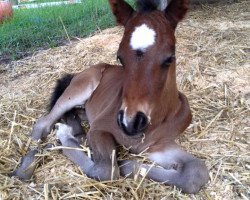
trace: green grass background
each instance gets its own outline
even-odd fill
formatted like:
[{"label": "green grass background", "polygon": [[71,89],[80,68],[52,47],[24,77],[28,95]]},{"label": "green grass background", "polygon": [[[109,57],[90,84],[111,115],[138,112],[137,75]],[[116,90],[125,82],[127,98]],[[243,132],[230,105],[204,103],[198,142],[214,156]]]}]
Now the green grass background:
[{"label": "green grass background", "polygon": [[[82,3],[41,8],[37,9],[22,9],[14,10],[14,14],[12,19],[0,25],[0,62],[6,60],[16,60],[32,53],[40,49],[55,47],[64,43],[67,41],[67,35],[62,25],[64,25],[70,38],[77,37],[84,37],[89,35],[99,29],[104,29],[115,25],[115,21],[109,7],[108,0],[82,0]],[[128,2],[132,3],[135,2],[131,0]]]}]

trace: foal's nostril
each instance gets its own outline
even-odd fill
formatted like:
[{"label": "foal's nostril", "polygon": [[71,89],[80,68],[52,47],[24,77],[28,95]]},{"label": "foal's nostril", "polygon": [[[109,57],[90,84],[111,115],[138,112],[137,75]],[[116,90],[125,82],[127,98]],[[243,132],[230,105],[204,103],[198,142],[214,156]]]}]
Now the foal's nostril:
[{"label": "foal's nostril", "polygon": [[135,117],[134,124],[134,130],[136,130],[136,132],[142,132],[147,128],[148,122],[147,116],[143,113],[142,112],[138,112]]},{"label": "foal's nostril", "polygon": [[118,113],[117,117],[117,121],[118,125],[123,131],[126,134],[132,136],[137,134],[140,133],[144,132],[148,125],[148,120],[145,114],[141,112],[137,112],[137,113],[133,119],[128,120],[124,114],[124,111],[122,110],[121,109]]},{"label": "foal's nostril", "polygon": [[127,124],[128,126],[127,122],[126,125],[124,123],[124,112],[125,111],[121,110],[118,112],[117,121],[118,125],[124,132],[125,133],[129,135],[132,135],[133,134],[130,129],[130,128],[126,126]]}]

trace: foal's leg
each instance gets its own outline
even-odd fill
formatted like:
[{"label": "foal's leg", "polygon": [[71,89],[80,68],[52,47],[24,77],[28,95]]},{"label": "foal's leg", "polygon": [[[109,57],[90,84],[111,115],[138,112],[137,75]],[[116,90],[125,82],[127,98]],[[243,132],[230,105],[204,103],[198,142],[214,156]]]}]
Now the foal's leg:
[{"label": "foal's leg", "polygon": [[88,172],[87,173],[88,176],[95,179],[103,181],[104,180],[113,180],[118,179],[120,175],[119,168],[117,163],[116,154],[116,144],[112,134],[111,134],[107,132],[95,130],[90,130],[88,134],[87,135],[87,140],[93,152],[93,157],[94,165],[92,169]]},{"label": "foal's leg", "polygon": [[68,148],[63,149],[63,154],[67,156],[70,160],[79,166],[84,173],[86,173],[92,168],[94,164],[92,160],[82,151],[78,140],[74,136],[73,128],[70,126],[65,124],[59,123],[57,123],[56,126],[56,135],[57,137],[60,141],[63,147],[67,147]]},{"label": "foal's leg", "polygon": [[63,153],[73,162],[78,165],[87,176],[99,180],[108,180],[117,179],[119,176],[119,172],[116,159],[114,152],[115,148],[115,143],[113,138],[111,134],[97,131],[88,133],[88,139],[90,140],[90,144],[93,149],[93,161],[83,152],[79,149],[81,148],[78,141],[74,136],[73,129],[69,126],[65,124],[57,123],[56,134],[58,138],[61,142],[63,146],[68,148],[63,149]]},{"label": "foal's leg", "polygon": [[70,84],[59,98],[49,114],[39,119],[33,128],[32,133],[32,137],[35,141],[45,137],[49,134],[51,129],[57,120],[59,120],[66,112],[70,110],[76,106],[83,105],[90,97],[96,88],[99,84],[102,76],[102,73],[105,68],[105,64],[98,65],[87,69],[77,75],[71,80]]},{"label": "foal's leg", "polygon": [[122,175],[125,176],[129,174],[129,173],[133,173],[135,169],[147,171],[146,176],[148,178],[154,180],[158,182],[162,182],[167,184],[176,186],[186,193],[197,193],[201,188],[203,186],[208,182],[209,177],[207,168],[203,161],[184,151],[176,145],[169,148],[169,147],[164,150],[158,152],[154,152],[149,154],[149,159],[161,166],[162,167],[153,167],[147,164],[141,164],[141,165],[134,161],[122,161],[120,169]]},{"label": "foal's leg", "polygon": [[[67,124],[67,125],[59,123],[56,126],[57,130],[56,131],[58,137],[61,141],[64,146],[75,148],[80,148],[79,142],[80,142],[82,137],[85,135],[80,123],[80,119],[76,118],[79,116],[75,116],[74,113],[67,113],[64,117],[64,119]],[[19,177],[19,178],[24,180],[28,180],[32,177],[33,173],[36,168],[38,164],[38,159],[37,161],[36,156],[40,150],[36,149],[32,149],[34,150],[31,150],[22,158],[20,166],[13,172],[9,175]],[[63,150],[64,154],[71,158],[72,162],[73,161],[80,166],[83,171],[89,170],[89,167],[94,164],[93,163],[90,158],[87,157],[83,152],[76,150],[70,150],[65,149],[67,150]],[[53,144],[48,144],[44,149],[51,148]]]},{"label": "foal's leg", "polygon": [[16,176],[23,180],[29,180],[32,176],[35,169],[37,165],[36,161],[36,157],[35,156],[38,152],[38,150],[36,149],[32,150],[31,150],[22,158],[20,166],[13,172],[9,175],[12,176]]},{"label": "foal's leg", "polygon": [[63,121],[73,129],[72,132],[73,136],[77,139],[78,139],[79,142],[87,140],[86,139],[86,135],[85,131],[82,126],[82,124],[81,126],[82,120],[78,115],[77,111],[74,109],[71,111],[67,112],[64,116],[62,120]]},{"label": "foal's leg", "polygon": [[[13,172],[9,174],[11,175],[9,176],[16,176],[23,180],[29,180],[32,176],[36,168],[39,163],[39,159],[37,159],[36,155],[40,152],[39,148],[35,149],[33,149],[28,152],[21,160],[20,166]],[[51,148],[54,145],[50,144],[47,144],[45,147],[45,149]]]}]

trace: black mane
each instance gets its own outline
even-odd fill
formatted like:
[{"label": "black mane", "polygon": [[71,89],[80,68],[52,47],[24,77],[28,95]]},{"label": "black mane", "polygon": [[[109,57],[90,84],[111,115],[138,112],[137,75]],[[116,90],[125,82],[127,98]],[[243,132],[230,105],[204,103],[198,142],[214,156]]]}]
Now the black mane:
[{"label": "black mane", "polygon": [[136,1],[137,9],[140,12],[148,12],[152,11],[157,10],[158,7],[160,3],[160,0],[138,0]]}]

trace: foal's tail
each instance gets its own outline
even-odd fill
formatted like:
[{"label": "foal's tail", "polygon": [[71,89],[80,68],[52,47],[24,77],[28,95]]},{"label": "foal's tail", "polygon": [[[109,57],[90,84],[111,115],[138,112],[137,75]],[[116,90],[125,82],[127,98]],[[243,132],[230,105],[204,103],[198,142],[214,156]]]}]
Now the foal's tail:
[{"label": "foal's tail", "polygon": [[49,111],[51,111],[56,102],[63,93],[65,90],[69,85],[74,76],[74,74],[67,74],[62,77],[63,78],[58,79],[52,95],[50,101],[49,107]]}]

